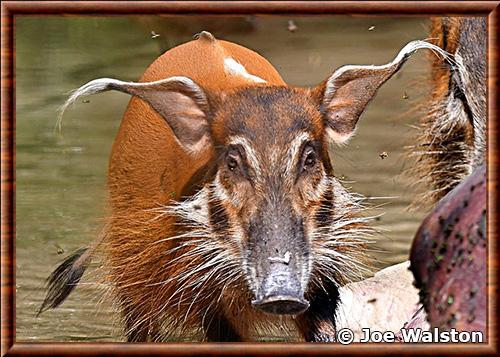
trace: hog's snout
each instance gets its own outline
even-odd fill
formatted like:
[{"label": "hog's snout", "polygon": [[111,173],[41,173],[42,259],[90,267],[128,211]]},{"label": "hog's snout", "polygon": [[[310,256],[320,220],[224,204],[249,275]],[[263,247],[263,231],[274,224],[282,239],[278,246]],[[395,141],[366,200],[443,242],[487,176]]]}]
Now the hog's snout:
[{"label": "hog's snout", "polygon": [[267,298],[259,300],[255,300],[252,302],[253,306],[267,313],[278,314],[293,315],[297,315],[305,311],[309,306],[309,302],[306,300],[298,298],[291,296],[286,296],[279,295],[275,296],[271,296]]},{"label": "hog's snout", "polygon": [[[302,217],[295,212],[290,202],[284,198],[266,201],[251,222],[249,227],[248,250],[248,264],[253,268],[251,277],[253,281],[252,288],[256,298],[252,302],[253,307],[268,313],[287,315],[296,315],[302,313],[310,306],[304,296],[310,273],[303,268],[309,266],[309,246],[305,236]],[[270,197],[280,196],[276,193],[269,193]]]},{"label": "hog's snout", "polygon": [[296,315],[305,311],[309,306],[309,302],[304,299],[304,293],[297,275],[289,265],[281,262],[272,264],[269,273],[264,279],[256,300],[252,301],[253,306],[267,313],[292,315]]}]

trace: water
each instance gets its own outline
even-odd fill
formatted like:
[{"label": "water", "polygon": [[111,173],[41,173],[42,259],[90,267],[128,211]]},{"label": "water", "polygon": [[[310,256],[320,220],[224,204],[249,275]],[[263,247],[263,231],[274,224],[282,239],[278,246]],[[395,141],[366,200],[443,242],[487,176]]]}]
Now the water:
[{"label": "water", "polygon": [[[168,18],[164,17],[45,17],[17,17],[16,22],[16,223],[17,227],[16,254],[16,325],[18,341],[114,341],[123,339],[114,321],[115,314],[107,299],[101,304],[102,290],[87,278],[60,308],[34,317],[44,297],[44,281],[56,265],[67,254],[93,240],[102,225],[105,210],[107,162],[113,140],[129,98],[120,93],[108,93],[88,98],[88,103],[80,102],[66,113],[62,134],[54,133],[58,107],[65,101],[66,92],[92,79],[104,76],[136,81],[144,70],[164,49],[191,39],[192,34],[207,28],[219,37],[242,44],[260,53],[274,64],[288,83],[303,86],[317,84],[336,68],[344,64],[381,64],[390,61],[401,47],[410,40],[425,38],[427,22],[425,18],[313,17],[294,17],[298,29],[294,34],[287,30],[288,17],[233,18],[223,21],[209,17]],[[361,119],[357,135],[348,146],[335,150],[333,160],[337,175],[352,181],[352,189],[367,196],[392,197],[372,201],[377,204],[384,204],[377,213],[385,213],[377,224],[384,232],[377,240],[376,269],[407,259],[411,241],[424,212],[409,212],[407,208],[416,193],[408,188],[409,180],[400,174],[407,163],[402,157],[405,145],[410,145],[416,116],[411,113],[416,98],[426,90],[426,63],[424,54],[418,54],[408,61],[402,71],[384,86]],[[384,152],[389,156],[383,159],[378,155]],[[152,39],[151,30],[160,36]]]}]

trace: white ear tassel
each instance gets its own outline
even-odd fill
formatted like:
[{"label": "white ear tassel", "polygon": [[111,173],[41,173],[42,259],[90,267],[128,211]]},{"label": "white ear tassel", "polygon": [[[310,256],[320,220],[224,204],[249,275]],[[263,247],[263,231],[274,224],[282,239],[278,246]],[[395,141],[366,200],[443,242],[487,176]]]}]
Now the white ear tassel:
[{"label": "white ear tassel", "polygon": [[455,61],[453,55],[435,45],[425,41],[420,40],[416,40],[410,42],[403,47],[392,62],[382,65],[377,66],[375,65],[347,65],[343,66],[334,72],[334,73],[327,81],[325,92],[325,98],[331,98],[337,89],[335,85],[336,80],[344,74],[345,72],[353,70],[362,70],[366,69],[370,70],[382,70],[403,64],[415,51],[422,49],[429,49],[438,56],[440,55],[454,65],[460,67],[460,64]]},{"label": "white ear tassel", "polygon": [[62,124],[62,118],[67,108],[81,97],[100,93],[111,90],[117,90],[125,92],[125,88],[135,89],[148,88],[159,86],[174,82],[180,82],[187,86],[193,87],[197,87],[194,81],[187,77],[179,76],[176,76],[161,80],[149,82],[127,82],[111,78],[101,78],[93,80],[70,92],[71,94],[64,104],[58,109],[59,113],[56,126],[60,132]]}]

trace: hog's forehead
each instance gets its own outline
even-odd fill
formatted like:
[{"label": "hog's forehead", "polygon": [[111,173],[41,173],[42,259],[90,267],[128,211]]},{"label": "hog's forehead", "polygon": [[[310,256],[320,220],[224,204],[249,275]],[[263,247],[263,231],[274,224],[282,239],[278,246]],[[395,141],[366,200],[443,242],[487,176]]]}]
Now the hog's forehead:
[{"label": "hog's forehead", "polygon": [[322,129],[322,125],[319,112],[310,98],[305,92],[284,87],[255,87],[233,93],[227,102],[232,103],[227,106],[221,116],[227,131],[228,138],[236,136],[244,137],[258,147],[264,149],[270,145],[277,144],[284,146],[302,133],[309,133],[312,137],[316,137]]}]

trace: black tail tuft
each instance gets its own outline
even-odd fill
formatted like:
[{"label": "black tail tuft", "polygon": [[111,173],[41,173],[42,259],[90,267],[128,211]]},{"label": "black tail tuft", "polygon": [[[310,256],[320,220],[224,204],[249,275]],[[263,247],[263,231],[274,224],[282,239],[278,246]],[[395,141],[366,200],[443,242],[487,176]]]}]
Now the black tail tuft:
[{"label": "black tail tuft", "polygon": [[81,248],[64,260],[51,274],[47,279],[48,291],[44,301],[37,314],[37,317],[46,310],[55,308],[61,304],[70,294],[79,282],[88,265],[90,255],[83,256],[89,251],[89,248]]}]

